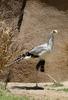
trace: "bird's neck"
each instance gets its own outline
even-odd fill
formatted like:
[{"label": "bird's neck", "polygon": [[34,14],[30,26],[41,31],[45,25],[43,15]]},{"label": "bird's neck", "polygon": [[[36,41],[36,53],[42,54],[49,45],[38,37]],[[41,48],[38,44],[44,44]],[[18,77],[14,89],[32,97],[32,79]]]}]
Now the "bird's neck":
[{"label": "bird's neck", "polygon": [[54,35],[51,33],[48,39],[48,46],[51,48],[49,49],[53,49],[54,41]]}]

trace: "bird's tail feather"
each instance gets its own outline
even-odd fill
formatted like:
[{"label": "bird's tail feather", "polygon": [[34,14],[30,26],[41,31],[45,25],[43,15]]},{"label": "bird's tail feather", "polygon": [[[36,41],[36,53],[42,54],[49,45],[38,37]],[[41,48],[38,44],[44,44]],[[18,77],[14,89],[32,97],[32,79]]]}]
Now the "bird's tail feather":
[{"label": "bird's tail feather", "polygon": [[14,64],[15,63],[17,63],[25,58],[25,54],[18,56],[15,60],[10,63],[5,66],[8,67]]}]

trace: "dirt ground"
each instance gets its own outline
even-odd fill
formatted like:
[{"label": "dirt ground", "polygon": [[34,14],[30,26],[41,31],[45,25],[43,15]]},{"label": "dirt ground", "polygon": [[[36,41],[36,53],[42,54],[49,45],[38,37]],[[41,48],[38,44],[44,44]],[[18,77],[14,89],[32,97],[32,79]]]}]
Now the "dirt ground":
[{"label": "dirt ground", "polygon": [[62,82],[63,86],[54,86],[56,87],[52,86],[54,84],[52,83],[38,83],[39,88],[36,89],[35,85],[37,84],[34,83],[8,83],[7,88],[12,94],[20,96],[26,96],[30,98],[30,100],[68,100],[68,92],[62,91],[59,89],[63,89],[67,88],[68,90],[68,82],[63,82],[63,84]]}]

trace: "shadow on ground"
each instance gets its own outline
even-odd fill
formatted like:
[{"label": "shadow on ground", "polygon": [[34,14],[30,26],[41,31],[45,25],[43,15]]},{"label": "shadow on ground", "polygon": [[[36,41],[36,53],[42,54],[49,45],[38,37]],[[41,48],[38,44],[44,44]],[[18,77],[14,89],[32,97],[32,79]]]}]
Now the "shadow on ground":
[{"label": "shadow on ground", "polygon": [[13,86],[12,89],[19,89],[32,90],[44,90],[44,88],[43,87],[35,86],[30,87],[24,86]]}]

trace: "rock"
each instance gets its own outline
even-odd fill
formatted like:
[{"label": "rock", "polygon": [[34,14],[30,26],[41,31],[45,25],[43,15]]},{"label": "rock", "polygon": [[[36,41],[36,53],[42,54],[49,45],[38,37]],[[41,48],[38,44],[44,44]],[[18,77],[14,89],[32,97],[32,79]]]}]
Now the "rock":
[{"label": "rock", "polygon": [[[44,73],[38,72],[38,81],[41,82],[47,81],[51,81],[52,80],[48,78],[45,74],[47,73],[51,75],[53,77],[58,81],[63,81],[67,79],[68,68],[66,64],[67,62],[67,55],[65,47],[66,47],[67,42],[68,24],[67,20],[68,20],[67,14],[65,13],[68,8],[63,9],[63,5],[64,5],[66,5],[66,3],[64,4],[64,2],[63,0],[60,4],[60,0],[55,2],[51,2],[55,0],[48,0],[47,2],[44,0],[28,0],[25,7],[24,12],[23,20],[21,25],[20,32],[18,35],[17,39],[17,43],[20,45],[18,47],[19,51],[20,49],[21,51],[24,46],[24,48],[23,52],[25,52],[40,44],[41,44],[47,41],[47,38],[49,34],[50,31],[51,33],[51,30],[56,29],[58,30],[58,34],[56,37],[55,35],[54,51],[52,51],[48,56],[47,55],[45,59],[47,63],[45,65],[45,71]],[[32,77],[34,77],[34,74],[33,76],[32,72],[34,73],[33,69],[31,70],[30,66],[34,66],[34,62],[32,65],[29,61],[30,64],[27,63],[26,66],[26,72],[24,72],[24,74],[28,72],[28,68],[30,68]],[[29,80],[28,82],[32,82],[32,80],[29,75],[28,79],[26,80],[30,79]],[[25,75],[24,77],[24,83],[25,81]],[[21,65],[18,67],[22,67]],[[23,62],[22,62],[23,64],[25,63]],[[55,5],[56,4],[58,5]],[[34,78],[33,79],[34,81]]]}]

